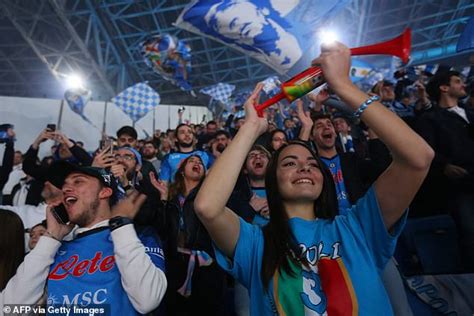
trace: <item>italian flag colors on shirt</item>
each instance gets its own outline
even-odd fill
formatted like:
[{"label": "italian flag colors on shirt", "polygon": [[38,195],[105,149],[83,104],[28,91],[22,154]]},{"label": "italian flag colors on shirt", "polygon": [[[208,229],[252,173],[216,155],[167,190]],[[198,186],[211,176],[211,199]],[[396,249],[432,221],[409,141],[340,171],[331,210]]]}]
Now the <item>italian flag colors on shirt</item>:
[{"label": "italian flag colors on shirt", "polygon": [[312,266],[311,269],[289,260],[291,269],[293,273],[289,274],[282,269],[277,271],[273,278],[273,290],[274,298],[279,315],[285,315],[289,316],[300,315],[358,315],[358,304],[354,289],[343,260],[340,257],[335,259],[323,258],[318,261],[317,266]]}]

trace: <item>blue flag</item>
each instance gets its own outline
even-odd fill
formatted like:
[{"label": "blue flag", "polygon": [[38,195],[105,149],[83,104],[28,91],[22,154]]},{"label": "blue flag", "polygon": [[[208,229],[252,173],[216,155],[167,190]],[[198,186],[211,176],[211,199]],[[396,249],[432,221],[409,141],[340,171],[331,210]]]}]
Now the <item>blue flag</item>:
[{"label": "blue flag", "polygon": [[221,102],[222,103],[227,107],[229,106],[230,98],[232,94],[235,89],[235,85],[228,84],[224,83],[218,83],[218,84],[206,87],[201,89],[200,92],[204,94],[206,94],[210,96],[214,99]]},{"label": "blue flag", "polygon": [[263,85],[263,90],[267,95],[268,97],[272,97],[281,92],[281,82],[277,76],[271,76],[262,81]]},{"label": "blue flag", "polygon": [[336,14],[348,4],[351,0],[337,0],[331,1],[313,0],[195,0],[186,7],[178,18],[176,24],[179,27],[198,34],[212,38],[247,54],[268,65],[280,73],[285,73],[293,67],[314,43],[315,33],[320,25],[332,16]]},{"label": "blue flag", "polygon": [[91,98],[91,91],[86,89],[80,88],[75,89],[69,89],[65,91],[65,99],[71,110],[77,114],[81,116],[81,118],[88,122],[92,124],[92,123],[84,114],[84,109],[86,105]]},{"label": "blue flag", "polygon": [[181,90],[191,92],[192,88],[191,84],[189,80],[192,69],[191,64],[191,49],[189,45],[173,36],[166,34],[160,34],[149,38],[139,44],[140,53],[141,53],[147,66],[153,69],[153,71],[180,88]]},{"label": "blue flag", "polygon": [[472,49],[474,48],[474,16],[469,19],[469,20],[463,32],[459,38],[456,49],[456,52],[459,52],[467,50]]},{"label": "blue flag", "polygon": [[354,83],[364,79],[368,77],[374,70],[374,66],[364,61],[356,59],[352,59],[352,63],[350,71],[350,77],[351,79]]},{"label": "blue flag", "polygon": [[112,102],[131,118],[134,123],[144,116],[151,110],[160,103],[161,99],[159,94],[154,90],[146,83],[142,82],[128,88],[122,92],[112,99]]}]

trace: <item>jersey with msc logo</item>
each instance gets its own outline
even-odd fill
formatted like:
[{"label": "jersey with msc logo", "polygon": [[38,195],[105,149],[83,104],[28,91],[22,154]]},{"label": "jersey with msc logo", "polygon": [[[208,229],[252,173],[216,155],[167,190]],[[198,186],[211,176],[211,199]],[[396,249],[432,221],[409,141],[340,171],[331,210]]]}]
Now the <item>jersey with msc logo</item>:
[{"label": "jersey with msc logo", "polygon": [[[108,304],[112,315],[130,315],[139,314],[133,307],[121,283],[120,272],[116,264],[114,254],[114,244],[108,227],[101,227],[81,234],[73,240],[64,242],[58,251],[48,277],[48,305],[68,305],[72,304],[83,306]],[[150,228],[146,229],[137,235],[145,247],[145,251],[156,266],[164,271],[164,255],[159,241]]]}]

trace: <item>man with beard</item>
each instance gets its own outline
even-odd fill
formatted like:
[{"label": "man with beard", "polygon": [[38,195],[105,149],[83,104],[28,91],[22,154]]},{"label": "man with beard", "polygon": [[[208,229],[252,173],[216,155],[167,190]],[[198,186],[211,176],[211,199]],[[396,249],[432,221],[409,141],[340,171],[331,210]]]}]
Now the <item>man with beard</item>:
[{"label": "man with beard", "polygon": [[[85,308],[91,304],[107,309],[110,315],[136,315],[149,313],[158,306],[166,291],[167,283],[164,272],[164,255],[158,238],[149,228],[141,230],[133,226],[133,219],[146,197],[134,190],[129,190],[126,198],[116,203],[116,183],[111,175],[101,168],[91,167],[80,167],[64,162],[57,162],[51,167],[50,180],[63,191],[62,202],[69,217],[70,224],[76,224],[70,235],[71,239],[66,238],[57,252],[49,274],[47,284],[48,304],[68,305],[76,304]],[[42,287],[37,291],[43,291]]]},{"label": "man with beard", "polygon": [[206,129],[204,133],[203,133],[198,136],[198,141],[196,146],[198,149],[202,149],[215,137],[217,129],[217,123],[214,121],[208,121],[206,125]]},{"label": "man with beard", "polygon": [[227,131],[223,130],[218,130],[215,134],[211,147],[212,153],[215,158],[218,158],[229,144],[231,143],[230,135]]},{"label": "man with beard", "polygon": [[174,180],[174,176],[178,168],[181,161],[191,155],[196,155],[201,158],[206,169],[210,168],[214,160],[212,156],[205,151],[195,150],[196,139],[191,127],[186,124],[179,124],[175,131],[177,142],[176,141],[177,152],[171,153],[165,156],[162,161],[159,178],[168,184]]},{"label": "man with beard", "polygon": [[[117,138],[117,143],[118,147],[123,147],[128,146],[138,150],[138,135],[136,129],[131,126],[123,126],[116,132]],[[146,182],[150,184],[150,180],[149,173],[154,172],[156,177],[158,174],[153,164],[147,161],[143,161],[141,168],[141,172]]]},{"label": "man with beard", "polygon": [[158,150],[154,141],[146,141],[143,146],[142,151],[143,160],[146,161],[150,162],[154,167],[156,172],[159,173],[160,168],[161,164],[161,161],[157,158]]},{"label": "man with beard", "polygon": [[131,147],[125,146],[117,149],[114,154],[114,163],[110,166],[110,170],[116,179],[118,179],[123,188],[126,190],[137,185],[143,176],[140,172],[142,164],[142,158],[138,151]]},{"label": "man with beard", "polygon": [[430,97],[437,105],[431,112],[426,112],[419,120],[418,129],[419,133],[435,151],[435,156],[430,171],[420,192],[419,197],[426,215],[430,215],[439,210],[444,212],[448,210],[455,220],[460,237],[460,247],[466,269],[473,272],[474,262],[474,116],[474,110],[466,108],[459,104],[459,99],[467,96],[465,83],[457,71],[444,71],[433,76],[428,84],[426,89]]}]

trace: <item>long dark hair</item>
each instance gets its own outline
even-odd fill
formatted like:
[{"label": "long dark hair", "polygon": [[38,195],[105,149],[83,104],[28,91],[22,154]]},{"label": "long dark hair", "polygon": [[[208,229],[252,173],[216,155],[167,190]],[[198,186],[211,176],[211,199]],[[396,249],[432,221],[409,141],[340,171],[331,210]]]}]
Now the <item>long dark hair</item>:
[{"label": "long dark hair", "polygon": [[[186,191],[184,175],[184,170],[189,161],[192,157],[196,157],[200,159],[203,166],[205,169],[204,163],[202,159],[199,155],[192,155],[187,157],[180,163],[180,164],[175,174],[174,180],[175,181],[171,183],[170,187],[169,196],[169,200],[171,200],[179,195],[185,195]],[[205,173],[204,175],[200,181],[199,186],[203,181],[205,177]]]},{"label": "long dark hair", "polygon": [[[327,219],[333,219],[337,213],[337,201],[335,187],[331,173],[317,155],[306,143],[299,141],[293,141],[288,144],[284,145],[275,152],[267,168],[265,180],[267,199],[270,212],[270,222],[263,228],[264,244],[264,250],[262,264],[261,279],[266,289],[275,272],[282,269],[288,274],[293,275],[289,260],[297,261],[292,254],[300,258],[301,252],[291,231],[288,223],[289,219],[284,207],[277,180],[277,169],[279,157],[283,149],[289,146],[299,145],[307,149],[319,164],[323,178],[323,184],[321,193],[318,198],[314,200],[314,214],[316,218]],[[301,262],[307,266],[306,258],[302,257]]]},{"label": "long dark hair", "polygon": [[25,251],[25,246],[24,227],[21,218],[14,212],[7,210],[0,209],[0,254],[1,252],[0,261],[0,291],[3,291],[9,281],[15,274],[18,267],[24,259]]}]

